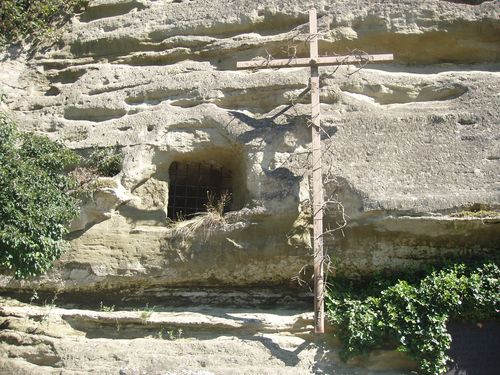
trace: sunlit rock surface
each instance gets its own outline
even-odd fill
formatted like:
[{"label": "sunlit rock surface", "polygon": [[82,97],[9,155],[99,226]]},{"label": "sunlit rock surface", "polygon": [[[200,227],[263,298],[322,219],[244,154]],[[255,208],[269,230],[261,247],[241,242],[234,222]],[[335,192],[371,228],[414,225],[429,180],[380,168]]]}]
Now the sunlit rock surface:
[{"label": "sunlit rock surface", "polygon": [[[321,88],[325,198],[339,203],[329,204],[325,227],[333,230],[346,221],[346,226],[325,239],[331,258],[343,273],[354,276],[379,270],[421,266],[444,255],[462,257],[499,251],[500,218],[456,218],[449,214],[477,207],[499,209],[500,29],[498,1],[488,1],[473,5],[441,1],[317,1],[283,0],[195,1],[92,0],[87,11],[73,18],[60,32],[60,41],[28,55],[12,48],[0,63],[3,104],[24,129],[43,133],[86,155],[93,146],[119,146],[125,156],[122,172],[98,189],[82,208],[81,217],[72,224],[71,245],[53,271],[38,280],[20,283],[4,275],[0,280],[1,288],[77,291],[148,290],[157,295],[168,288],[225,287],[233,288],[256,285],[297,287],[296,278],[308,280],[310,271],[309,199],[310,97],[296,98],[308,86],[309,68],[253,71],[236,71],[236,61],[260,57],[308,56],[308,9],[314,4],[319,16],[320,54],[395,53],[395,62],[385,65],[321,67]],[[169,169],[173,162],[205,162],[226,167],[232,171],[233,210],[223,219],[183,226],[168,224],[170,178]]]},{"label": "sunlit rock surface", "polygon": [[394,351],[380,350],[355,363],[345,364],[339,360],[339,343],[330,336],[320,340],[311,333],[313,318],[313,313],[280,308],[269,311],[259,311],[236,308],[219,308],[193,307],[189,310],[142,306],[134,310],[124,310],[119,307],[101,304],[103,311],[29,305],[1,298],[0,314],[3,325],[0,331],[0,374],[57,374],[80,375],[92,373],[103,374],[150,374],[154,375],[177,374],[187,375],[278,374],[284,375],[307,374],[334,374],[355,375],[368,374],[405,375],[415,368],[415,363]]}]

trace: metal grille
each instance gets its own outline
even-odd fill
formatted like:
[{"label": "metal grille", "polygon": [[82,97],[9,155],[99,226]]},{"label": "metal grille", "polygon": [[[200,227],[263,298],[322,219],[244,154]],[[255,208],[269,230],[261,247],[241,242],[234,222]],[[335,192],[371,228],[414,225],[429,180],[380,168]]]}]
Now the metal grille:
[{"label": "metal grille", "polygon": [[176,220],[184,217],[188,218],[196,213],[207,211],[206,206],[209,200],[209,195],[216,203],[224,192],[231,193],[232,175],[230,170],[207,163],[189,163],[173,162],[169,169],[170,182],[169,186],[168,215],[170,219]]}]

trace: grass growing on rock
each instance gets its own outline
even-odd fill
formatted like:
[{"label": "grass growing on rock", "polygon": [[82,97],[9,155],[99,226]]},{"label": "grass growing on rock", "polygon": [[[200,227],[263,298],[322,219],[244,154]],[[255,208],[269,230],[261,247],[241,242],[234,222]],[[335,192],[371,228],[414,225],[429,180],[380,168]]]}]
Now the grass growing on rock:
[{"label": "grass growing on rock", "polygon": [[[200,234],[206,239],[210,237],[212,233],[228,224],[224,216],[225,209],[229,204],[231,200],[231,195],[228,193],[223,193],[218,200],[214,195],[209,194],[206,206],[207,211],[196,213],[192,218],[188,219],[181,217],[178,220],[170,222],[170,227],[172,231],[172,238],[177,239],[176,243],[184,244],[196,236]],[[177,251],[179,256],[184,262],[184,257],[181,252]]]},{"label": "grass growing on rock", "polygon": [[500,212],[490,210],[486,210],[472,211],[465,210],[459,212],[451,213],[450,216],[455,217],[464,218],[468,217],[481,218],[496,218],[500,217]]}]

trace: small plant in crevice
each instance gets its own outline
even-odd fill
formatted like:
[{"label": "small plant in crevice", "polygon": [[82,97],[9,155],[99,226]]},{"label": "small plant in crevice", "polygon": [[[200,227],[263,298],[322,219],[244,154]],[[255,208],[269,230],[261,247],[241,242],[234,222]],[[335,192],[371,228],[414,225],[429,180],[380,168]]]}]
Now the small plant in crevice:
[{"label": "small plant in crevice", "polygon": [[98,175],[104,177],[112,177],[119,173],[122,168],[123,158],[123,154],[118,146],[111,146],[109,147],[94,147],[89,157],[85,161],[84,166],[90,169],[95,170]]},{"label": "small plant in crevice", "polygon": [[157,338],[161,340],[173,340],[182,338],[183,332],[182,328],[176,329],[178,330],[172,329],[166,329],[163,327],[161,327],[157,334]]},{"label": "small plant in crevice", "polygon": [[493,262],[487,262],[477,266],[459,264],[449,265],[440,270],[432,271],[423,277],[417,278],[411,275],[394,282],[387,280],[371,280],[371,282],[357,283],[347,280],[335,279],[331,282],[327,297],[327,314],[343,344],[341,355],[345,359],[365,354],[372,350],[391,346],[407,353],[418,362],[422,374],[431,375],[441,374],[447,370],[449,358],[446,354],[450,347],[451,338],[447,330],[447,324],[453,320],[473,320],[496,319],[500,306],[500,268]]},{"label": "small plant in crevice", "polygon": [[99,305],[99,311],[104,312],[114,312],[115,310],[115,305],[111,305],[109,306],[104,304],[102,300]]},{"label": "small plant in crevice", "polygon": [[55,308],[57,299],[58,299],[60,292],[61,294],[61,289],[57,289],[50,300],[46,299],[44,302],[44,306],[48,307],[51,309]]},{"label": "small plant in crevice", "polygon": [[29,304],[33,305],[35,301],[39,300],[39,298],[40,298],[38,294],[37,289],[33,289],[33,291],[29,301]]},{"label": "small plant in crevice", "polygon": [[115,319],[115,322],[116,332],[119,333],[121,329],[121,324],[119,320],[117,319]]},{"label": "small plant in crevice", "polygon": [[465,218],[469,217],[480,218],[496,218],[500,217],[500,212],[491,210],[482,210],[476,211],[462,210],[464,211],[455,212],[450,214],[451,217]]},{"label": "small plant in crevice", "polygon": [[147,302],[144,308],[145,309],[140,310],[140,318],[146,321],[147,320],[151,317],[152,314],[155,310],[156,306],[149,307],[149,305]]},{"label": "small plant in crevice", "polygon": [[71,192],[73,196],[83,201],[91,199],[95,191],[105,187],[114,187],[114,183],[108,179],[101,179],[101,177],[113,177],[121,171],[123,159],[123,154],[117,145],[112,147],[106,147],[102,148],[94,147],[90,155],[81,162],[70,174],[73,179],[77,182],[77,188]]},{"label": "small plant in crevice", "polygon": [[488,204],[480,203],[474,203],[468,207],[464,207],[461,211],[458,211],[450,213],[450,217],[467,218],[496,218],[500,217],[500,211],[496,210]]},{"label": "small plant in crevice", "polygon": [[225,190],[218,198],[216,194],[209,192],[207,193],[208,201],[206,205],[207,213],[223,220],[226,209],[229,205],[231,201],[231,194]]},{"label": "small plant in crevice", "polygon": [[48,326],[50,323],[50,319],[52,311],[56,308],[56,302],[60,293],[61,293],[61,289],[58,288],[54,293],[51,299],[50,300],[46,299],[44,301],[44,306],[46,309],[40,320],[40,324],[44,324]]}]

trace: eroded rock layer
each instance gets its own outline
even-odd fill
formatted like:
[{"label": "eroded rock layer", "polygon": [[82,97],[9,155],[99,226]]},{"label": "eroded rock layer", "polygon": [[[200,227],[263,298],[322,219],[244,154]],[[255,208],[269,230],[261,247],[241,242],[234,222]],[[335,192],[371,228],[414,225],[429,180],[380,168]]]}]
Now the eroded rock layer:
[{"label": "eroded rock layer", "polygon": [[[4,276],[0,281],[3,289],[30,288],[73,291],[168,287],[273,285],[290,284],[296,277],[307,279],[310,259],[309,161],[310,139],[308,94],[300,95],[308,86],[309,68],[286,68],[278,70],[236,71],[236,61],[259,57],[278,58],[308,55],[308,11],[312,5],[319,11],[320,55],[378,53],[395,53],[395,62],[385,65],[321,67],[321,88],[325,197],[332,202],[327,209],[327,229],[346,226],[325,239],[331,257],[344,273],[358,275],[380,270],[418,266],[446,255],[460,257],[499,251],[499,218],[454,217],[449,214],[477,207],[493,211],[500,205],[499,186],[500,25],[498,1],[489,1],[474,5],[437,1],[335,1],[270,0],[263,2],[244,0],[193,1],[96,0],[61,31],[61,39],[55,45],[36,51],[31,57],[14,57],[14,49],[1,61],[0,80],[5,97],[3,104],[25,129],[44,133],[87,156],[93,146],[118,146],[125,156],[122,171],[115,177],[101,180],[72,226],[71,246],[53,271],[39,280],[21,283]],[[230,170],[231,210],[224,218],[204,214],[188,222],[169,223],[169,208],[175,195],[172,185],[172,164],[187,165],[209,165]]]},{"label": "eroded rock layer", "polygon": [[299,374],[341,373],[347,375],[374,374],[395,375],[406,375],[417,366],[400,352],[380,350],[363,359],[346,365],[340,362],[338,341],[330,339],[319,342],[311,333],[313,314],[299,311],[281,309],[268,312],[238,309],[193,308],[189,311],[147,307],[142,306],[139,310],[115,310],[115,306],[103,305],[104,311],[97,311],[46,306],[26,305],[14,300],[1,299],[0,311],[0,374],[50,375],[54,374],[80,375],[95,373],[104,375],[119,374],[150,374],[154,375],[175,374],[191,375],[272,374],[294,375]]}]

